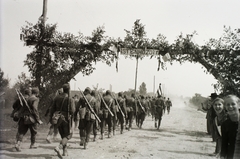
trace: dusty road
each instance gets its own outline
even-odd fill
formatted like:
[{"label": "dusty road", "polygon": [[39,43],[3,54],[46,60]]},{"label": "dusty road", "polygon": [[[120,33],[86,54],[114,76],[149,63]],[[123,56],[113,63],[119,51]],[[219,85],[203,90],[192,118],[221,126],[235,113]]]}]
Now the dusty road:
[{"label": "dusty road", "polygon": [[[79,146],[79,138],[78,131],[76,130],[73,137],[70,141],[68,150],[69,156],[63,158],[70,159],[77,159],[81,158],[90,159],[146,159],[209,159],[216,158],[212,155],[215,149],[215,143],[212,142],[210,136],[206,134],[206,125],[205,114],[192,107],[186,106],[181,102],[177,102],[175,101],[169,115],[165,114],[163,117],[160,130],[156,130],[154,127],[154,123],[150,117],[147,117],[145,121],[142,129],[138,129],[133,123],[134,127],[131,131],[126,131],[122,135],[118,130],[115,136],[94,142],[89,142],[88,149],[86,150]],[[13,149],[15,136],[5,142],[1,142],[0,158],[6,159],[21,158],[41,158],[52,159],[58,158],[53,150],[56,145],[58,145],[58,141],[51,144],[46,143],[45,139],[48,131],[41,126],[37,141],[39,144],[39,149],[29,149],[30,142],[29,133],[26,136],[23,144],[22,145],[22,152],[17,152]]]}]

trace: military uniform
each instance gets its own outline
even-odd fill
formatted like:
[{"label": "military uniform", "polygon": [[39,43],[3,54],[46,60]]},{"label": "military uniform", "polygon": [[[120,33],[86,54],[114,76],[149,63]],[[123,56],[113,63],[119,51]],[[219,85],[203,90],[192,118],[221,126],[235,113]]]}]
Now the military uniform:
[{"label": "military uniform", "polygon": [[[89,103],[95,113],[96,111],[96,101],[95,97],[91,96],[91,92],[90,88],[86,88],[84,92],[83,93],[85,96],[85,98],[83,97],[80,98],[78,103],[76,107],[76,112],[74,113],[78,113],[79,112],[80,119],[79,122],[79,127],[80,141],[81,139],[80,145],[84,144],[83,145],[85,150],[86,148],[90,138],[90,134],[92,130],[93,126],[93,122],[94,123],[96,118],[89,108],[89,105],[87,104]],[[88,101],[88,103],[86,102]],[[76,117],[76,114],[75,115]]]},{"label": "military uniform", "polygon": [[170,108],[172,105],[172,103],[169,98],[168,98],[166,102],[167,109],[168,115],[170,112]]},{"label": "military uniform", "polygon": [[130,97],[126,97],[126,108],[127,114],[126,118],[127,116],[126,121],[126,128],[128,128],[128,130],[131,130],[132,126],[133,119],[134,115],[134,113],[136,110],[136,102],[133,95]]},{"label": "military uniform", "polygon": [[[94,89],[91,94],[94,98],[95,96],[96,101],[95,110],[96,115],[99,116],[100,107],[101,103],[101,100],[97,94],[97,93]],[[100,124],[98,120],[95,120],[93,124],[93,134],[94,136],[93,141],[96,141],[97,135],[97,133],[99,129],[99,124]]]},{"label": "military uniform", "polygon": [[146,100],[145,100],[143,96],[142,95],[140,100],[138,100],[137,105],[137,120],[138,118],[137,122],[137,126],[140,128],[142,128],[143,120],[144,122],[146,114],[147,108],[147,104],[148,104]]},{"label": "military uniform", "polygon": [[67,144],[68,140],[70,140],[72,136],[72,118],[75,111],[75,105],[74,101],[69,95],[70,88],[69,84],[64,84],[63,87],[63,93],[55,97],[51,111],[51,117],[53,116],[54,112],[59,111],[61,111],[62,115],[60,119],[60,121],[62,122],[58,123],[58,129],[62,140],[60,142],[59,146],[55,147],[54,151],[58,153],[56,154],[61,158],[62,158],[62,154],[60,153],[60,149],[63,149],[63,154],[64,156],[68,155],[67,150]]},{"label": "military uniform", "polygon": [[155,112],[155,126],[158,130],[160,127],[163,113],[164,101],[161,97],[160,95],[155,101],[155,109],[156,107]]},{"label": "military uniform", "polygon": [[[100,125],[101,129],[101,139],[103,139],[105,127],[106,123],[108,126],[108,137],[111,137],[111,135],[113,124],[113,118],[116,118],[116,116],[115,117],[114,115],[117,115],[115,114],[117,113],[113,111],[116,111],[115,106],[115,102],[111,95],[110,91],[106,91],[106,94],[101,101],[100,112],[101,113],[100,116],[101,121]],[[111,115],[107,108],[105,107],[107,106],[113,114],[113,116]],[[103,101],[104,99],[104,103]],[[105,104],[106,102],[106,106]]]},{"label": "military uniform", "polygon": [[[126,106],[126,102],[122,95],[122,93],[119,93],[118,96],[117,101],[120,107],[121,108],[118,110],[117,114],[118,120],[120,124],[120,131],[121,135],[123,133],[125,118],[127,115]],[[121,112],[120,109],[122,110],[122,114]],[[123,112],[124,116],[122,115]]]},{"label": "military uniform", "polygon": [[[27,101],[27,105],[25,103],[21,109],[21,113],[19,121],[18,132],[17,137],[18,145],[15,146],[16,150],[19,151],[20,149],[19,147],[24,135],[27,133],[28,129],[30,129],[31,137],[31,143],[30,148],[37,148],[37,145],[35,144],[37,132],[37,126],[38,122],[40,124],[42,123],[40,119],[38,110],[39,98],[36,96],[39,94],[39,90],[37,88],[33,88],[32,91],[32,95],[25,101]],[[33,115],[34,119],[35,119],[34,123],[30,124],[26,124],[24,118],[30,115],[30,114]],[[29,107],[27,107],[28,104]]]}]

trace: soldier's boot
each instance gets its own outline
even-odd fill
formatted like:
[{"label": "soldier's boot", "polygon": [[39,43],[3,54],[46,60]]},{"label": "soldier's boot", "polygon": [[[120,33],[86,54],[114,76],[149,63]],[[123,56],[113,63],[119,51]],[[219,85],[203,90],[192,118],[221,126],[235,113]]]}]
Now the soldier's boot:
[{"label": "soldier's boot", "polygon": [[159,129],[161,124],[161,121],[159,121],[158,124],[158,128],[156,129]]},{"label": "soldier's boot", "polygon": [[123,134],[123,129],[121,129],[120,132],[120,134]]},{"label": "soldier's boot", "polygon": [[97,141],[96,140],[96,135],[94,135],[93,142]]},{"label": "soldier's boot", "polygon": [[15,143],[15,148],[17,152],[21,152],[21,151],[20,147],[21,143],[20,141],[17,141],[16,145]]},{"label": "soldier's boot", "polygon": [[55,147],[54,150],[57,154],[60,159],[62,159],[62,156],[60,151],[63,147],[61,143],[60,145]]},{"label": "soldier's boot", "polygon": [[84,138],[82,137],[80,137],[80,146],[83,146],[84,143],[83,142]]},{"label": "soldier's boot", "polygon": [[51,138],[52,136],[51,135],[47,135],[46,141],[48,142],[46,143],[51,143]]},{"label": "soldier's boot", "polygon": [[37,149],[38,147],[39,146],[35,143],[31,143],[30,148],[31,149]]},{"label": "soldier's boot", "polygon": [[112,137],[111,132],[108,132],[108,138],[111,138]]},{"label": "soldier's boot", "polygon": [[155,120],[155,128],[157,128],[157,122]]},{"label": "soldier's boot", "polygon": [[83,143],[84,149],[87,149],[87,142],[85,138],[83,138]]},{"label": "soldier's boot", "polygon": [[66,144],[63,148],[63,155],[61,156],[68,156],[67,146]]},{"label": "soldier's boot", "polygon": [[103,140],[104,136],[104,134],[101,134],[101,135],[100,139]]}]

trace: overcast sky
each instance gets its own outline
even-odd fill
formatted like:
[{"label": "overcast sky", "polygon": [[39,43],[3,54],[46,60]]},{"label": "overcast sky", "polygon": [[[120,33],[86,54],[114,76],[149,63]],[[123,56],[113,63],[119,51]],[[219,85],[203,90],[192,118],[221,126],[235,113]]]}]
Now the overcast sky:
[{"label": "overcast sky", "polygon": [[[104,26],[106,31],[105,35],[116,38],[124,38],[126,34],[124,29],[131,30],[136,19],[141,19],[141,23],[145,25],[148,38],[156,38],[159,33],[164,34],[171,45],[180,33],[187,34],[197,30],[198,35],[194,38],[194,42],[200,45],[204,44],[211,38],[219,38],[223,33],[223,25],[230,26],[232,29],[239,28],[240,24],[239,18],[240,12],[239,8],[240,4],[240,0],[232,0],[228,1],[224,0],[157,0],[63,0],[48,0],[47,9],[47,23],[53,24],[57,23],[57,30],[76,34],[80,32],[87,36],[92,34],[90,33],[99,26]],[[11,84],[13,84],[22,71],[28,74],[27,67],[22,66],[27,54],[33,49],[23,45],[20,39],[20,28],[25,25],[25,21],[36,23],[42,12],[43,4],[43,0],[1,0],[1,58],[1,65],[6,77],[11,78]],[[144,58],[139,64],[137,87],[143,82],[146,83],[148,92],[153,91],[154,79],[155,75],[155,86],[162,82],[166,94],[173,94],[187,96],[192,96],[197,93],[207,96],[214,91],[212,84],[216,82],[212,75],[206,74],[199,64],[186,63],[181,65],[177,63],[173,65],[167,64],[168,69],[165,71],[161,70],[157,72],[157,59]],[[98,83],[100,88],[109,89],[111,83],[113,92],[123,91],[134,88],[136,60],[125,59],[121,56],[119,62],[119,71],[116,73],[115,64],[110,67],[102,63],[98,63],[95,70],[92,75],[85,77],[80,73],[75,77],[76,81],[71,81],[71,87],[75,89],[79,88],[83,89],[88,86],[92,88]]]}]

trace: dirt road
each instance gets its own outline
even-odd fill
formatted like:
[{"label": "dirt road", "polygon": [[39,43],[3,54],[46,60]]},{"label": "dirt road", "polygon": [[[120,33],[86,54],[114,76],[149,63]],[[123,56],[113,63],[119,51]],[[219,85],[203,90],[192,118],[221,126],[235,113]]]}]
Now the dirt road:
[{"label": "dirt road", "polygon": [[[95,142],[89,142],[87,151],[79,146],[79,138],[78,131],[76,130],[73,137],[70,141],[68,150],[69,156],[63,158],[70,159],[78,159],[80,158],[91,159],[149,159],[209,159],[216,158],[212,155],[215,149],[215,143],[213,143],[209,135],[206,134],[206,123],[205,116],[206,114],[199,111],[195,108],[184,105],[183,102],[179,102],[175,101],[169,115],[165,114],[163,117],[160,130],[156,130],[154,127],[154,123],[150,117],[147,117],[145,121],[142,129],[138,129],[134,124],[132,131],[125,131],[124,134],[120,134],[120,131],[117,131],[116,135],[111,138],[106,138],[103,140],[98,140]],[[42,126],[38,135],[39,149],[29,149],[30,141],[28,133],[22,146],[22,152],[16,152],[13,148],[15,135],[7,141],[1,143],[0,158],[6,159],[19,158],[39,158],[53,159],[58,158],[53,150],[56,145],[58,145],[58,141],[51,144],[46,143],[45,139],[48,130]]]}]

